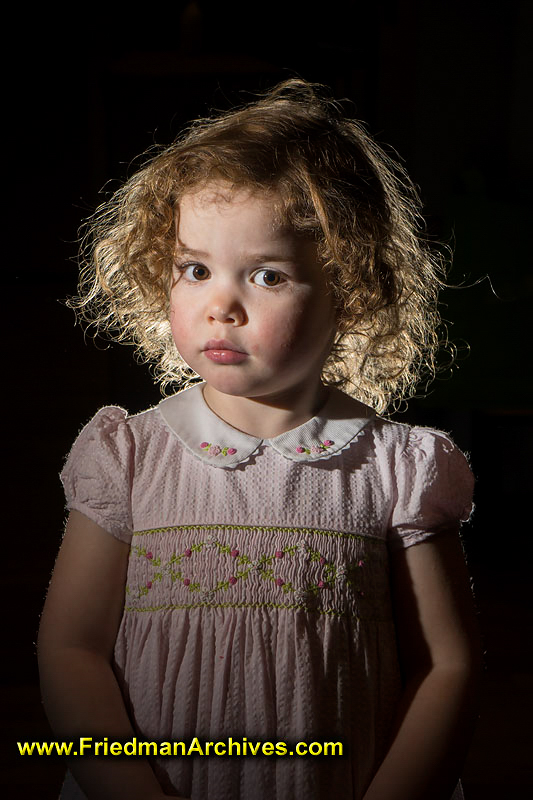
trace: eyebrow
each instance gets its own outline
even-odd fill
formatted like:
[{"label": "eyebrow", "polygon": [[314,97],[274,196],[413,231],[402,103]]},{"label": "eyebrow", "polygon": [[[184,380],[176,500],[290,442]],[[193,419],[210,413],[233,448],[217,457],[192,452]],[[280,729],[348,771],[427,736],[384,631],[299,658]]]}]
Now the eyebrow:
[{"label": "eyebrow", "polygon": [[[250,253],[252,254],[243,254],[243,256],[246,260],[250,260],[256,263],[271,262],[290,263],[294,263],[294,258],[288,255],[258,253],[258,254]],[[177,245],[176,249],[177,255],[183,255],[204,258],[209,257],[210,254],[204,251],[194,249],[181,245]]]},{"label": "eyebrow", "polygon": [[176,248],[176,252],[182,255],[187,255],[194,256],[205,257],[209,255],[208,253],[203,251],[197,250],[184,246],[178,244]]}]

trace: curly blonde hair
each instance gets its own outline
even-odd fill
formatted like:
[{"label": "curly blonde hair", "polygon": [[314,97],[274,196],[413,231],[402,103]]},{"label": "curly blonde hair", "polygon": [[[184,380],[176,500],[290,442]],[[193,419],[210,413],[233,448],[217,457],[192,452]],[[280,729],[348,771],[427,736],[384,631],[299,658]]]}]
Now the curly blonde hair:
[{"label": "curly blonde hair", "polygon": [[276,195],[281,201],[282,217],[296,232],[315,241],[336,304],[337,322],[335,341],[322,373],[325,384],[338,386],[380,412],[413,394],[420,378],[434,376],[438,325],[437,294],[443,283],[441,258],[424,243],[418,195],[402,167],[391,159],[367,134],[360,123],[344,117],[339,103],[324,96],[323,87],[294,78],[280,84],[254,102],[230,112],[194,122],[172,145],[155,153],[87,222],[81,253],[79,295],[68,302],[86,320],[115,339],[134,342],[142,359],[154,363],[163,390],[171,383],[187,384],[199,378],[181,359],[172,338],[169,319],[171,276],[176,244],[175,221],[182,195],[213,180]]}]

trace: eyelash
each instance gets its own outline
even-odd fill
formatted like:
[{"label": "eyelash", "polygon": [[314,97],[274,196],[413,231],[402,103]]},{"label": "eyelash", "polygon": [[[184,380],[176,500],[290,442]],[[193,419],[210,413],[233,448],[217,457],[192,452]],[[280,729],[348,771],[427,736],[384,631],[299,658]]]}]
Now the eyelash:
[{"label": "eyelash", "polygon": [[[194,279],[186,275],[187,271],[192,268],[200,268],[204,270],[208,273],[207,277],[209,276],[209,270],[204,265],[194,262],[189,262],[182,264],[176,264],[176,268],[181,275],[185,275],[192,283],[201,282],[206,279],[206,277],[194,280]],[[284,282],[283,276],[275,270],[265,268],[255,271],[254,276],[264,273],[270,273],[276,276],[281,280],[274,284],[257,284],[263,288],[276,288]]]}]

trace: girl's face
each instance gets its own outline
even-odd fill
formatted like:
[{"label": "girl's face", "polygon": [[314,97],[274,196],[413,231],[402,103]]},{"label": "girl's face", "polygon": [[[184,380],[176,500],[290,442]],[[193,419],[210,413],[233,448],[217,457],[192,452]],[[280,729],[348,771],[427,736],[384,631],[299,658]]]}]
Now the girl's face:
[{"label": "girl's face", "polygon": [[330,349],[334,333],[334,309],[314,243],[299,237],[277,218],[275,197],[243,189],[233,190],[225,184],[214,183],[185,195],[180,203],[173,287],[171,293],[171,329],[177,348],[186,363],[198,373],[212,390],[234,396],[288,400],[310,385],[319,387],[321,370]]}]

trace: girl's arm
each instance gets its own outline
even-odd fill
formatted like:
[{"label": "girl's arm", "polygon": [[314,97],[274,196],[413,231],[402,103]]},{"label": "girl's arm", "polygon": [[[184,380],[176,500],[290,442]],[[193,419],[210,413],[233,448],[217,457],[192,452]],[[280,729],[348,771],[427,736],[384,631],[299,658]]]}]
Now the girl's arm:
[{"label": "girl's arm", "polygon": [[364,796],[364,800],[449,800],[459,777],[472,735],[477,715],[477,698],[481,659],[478,633],[469,581],[459,536],[443,534],[394,554],[391,563],[394,606],[400,657],[404,679],[404,688],[389,749]]},{"label": "girl's arm", "polygon": [[[42,692],[46,712],[56,735],[62,740],[77,741],[80,736],[91,736],[95,740],[123,740],[131,738],[134,734],[111,663],[114,646],[123,610],[129,546],[113,537],[81,513],[72,510],[68,521],[65,535],[55,567],[41,620],[38,642],[38,652]],[[70,760],[69,766],[89,799],[108,800],[162,800],[165,796],[147,760],[81,757]]]}]

